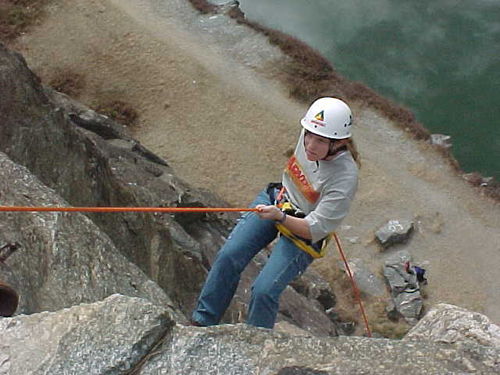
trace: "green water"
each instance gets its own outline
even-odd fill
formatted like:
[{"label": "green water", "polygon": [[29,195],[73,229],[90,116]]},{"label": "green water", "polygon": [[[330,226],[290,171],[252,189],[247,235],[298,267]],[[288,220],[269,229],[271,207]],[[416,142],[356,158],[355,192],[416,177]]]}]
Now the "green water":
[{"label": "green water", "polygon": [[441,0],[373,0],[369,1],[353,0],[349,1],[333,0],[240,0],[240,6],[247,18],[295,36],[314,47],[330,60],[337,71],[349,79],[362,82],[388,98],[411,109],[421,123],[433,133],[452,135],[452,151],[465,172],[477,171],[486,176],[493,176],[500,182],[500,0],[465,0],[461,1]]}]

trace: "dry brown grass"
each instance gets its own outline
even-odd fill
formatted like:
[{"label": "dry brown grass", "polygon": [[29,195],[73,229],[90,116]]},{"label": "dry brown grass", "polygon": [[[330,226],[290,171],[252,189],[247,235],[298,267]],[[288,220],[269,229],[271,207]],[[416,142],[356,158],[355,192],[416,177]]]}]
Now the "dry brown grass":
[{"label": "dry brown grass", "polygon": [[486,194],[495,200],[499,202],[500,202],[500,182],[496,181],[493,181],[493,182],[489,184],[487,188],[485,190]]},{"label": "dry brown grass", "polygon": [[308,104],[320,96],[334,96],[349,101],[359,101],[382,112],[386,116],[417,138],[426,140],[430,138],[430,133],[421,123],[417,122],[413,113],[407,109],[381,96],[363,84],[349,81],[336,72],[330,62],[317,51],[298,39],[276,30],[268,28],[247,20],[242,16],[236,20],[269,37],[271,43],[279,47],[290,59],[284,63],[282,80],[288,87],[291,96]]},{"label": "dry brown grass", "polygon": [[113,100],[105,101],[96,104],[95,109],[98,112],[105,115],[122,124],[130,127],[137,126],[139,117],[138,113],[131,104],[121,100],[111,99]]},{"label": "dry brown grass", "polygon": [[397,321],[392,321],[388,319],[386,310],[385,309],[385,303],[379,302],[370,304],[367,313],[368,318],[372,332],[375,335],[393,339],[402,339],[411,328],[411,326],[405,322],[402,318]]},{"label": "dry brown grass", "polygon": [[85,85],[85,79],[83,75],[70,69],[66,69],[56,69],[52,77],[49,81],[49,85],[56,90],[74,98],[78,98],[80,95]]},{"label": "dry brown grass", "polygon": [[208,2],[207,0],[188,0],[194,8],[203,14],[208,14],[213,12],[216,10],[217,6]]},{"label": "dry brown grass", "polygon": [[[336,298],[336,303],[333,309],[341,322],[351,322],[355,323],[355,328],[354,335],[359,336],[366,335],[366,330],[363,317],[360,310],[360,307],[353,291],[351,282],[346,272],[342,271],[339,267],[331,267],[331,261],[313,263],[312,268],[322,276],[329,284],[333,291]],[[362,293],[362,300],[369,325],[373,335],[389,338],[399,339],[403,337],[411,327],[402,318],[395,321],[390,319],[386,310],[387,300],[382,297],[372,297]]]},{"label": "dry brown grass", "polygon": [[27,30],[32,25],[36,23],[43,14],[43,8],[49,0],[0,0],[0,41],[4,42],[8,42],[14,39]]}]

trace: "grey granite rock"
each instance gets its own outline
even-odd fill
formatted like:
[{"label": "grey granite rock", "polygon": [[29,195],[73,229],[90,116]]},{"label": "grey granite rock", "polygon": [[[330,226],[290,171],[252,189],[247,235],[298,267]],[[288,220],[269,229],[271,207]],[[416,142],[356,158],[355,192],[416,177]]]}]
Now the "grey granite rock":
[{"label": "grey granite rock", "polygon": [[451,136],[442,134],[431,134],[430,142],[431,144],[440,146],[445,148],[449,148],[452,147],[451,138]]},{"label": "grey granite rock", "polygon": [[[383,280],[381,280],[378,276],[371,272],[361,259],[351,259],[348,263],[357,285],[360,291],[368,295],[378,297],[384,296],[387,292],[386,287]],[[343,262],[339,264],[346,273],[345,265]]]},{"label": "grey granite rock", "polygon": [[55,312],[46,312],[0,319],[0,375],[53,374],[123,374],[132,369],[144,358],[172,327],[174,323],[166,310],[142,299],[113,295],[101,302],[81,305]]},{"label": "grey granite rock", "polygon": [[395,220],[390,220],[384,225],[376,231],[375,235],[377,239],[384,249],[392,245],[407,242],[413,230],[414,224],[411,220],[397,220],[393,219]]},{"label": "grey granite rock", "polygon": [[482,314],[466,310],[457,306],[446,304],[438,304],[431,309],[407,334],[403,340],[429,340],[446,343],[477,344],[485,346],[493,346],[500,350],[500,327],[492,323],[489,318]]},{"label": "grey granite rock", "polygon": [[400,251],[385,261],[384,268],[384,275],[390,287],[392,300],[396,311],[403,316],[406,321],[412,325],[416,324],[421,314],[423,306],[423,300],[420,291],[420,285],[417,279],[417,275],[411,268],[411,255],[406,251]]},{"label": "grey granite rock", "polygon": [[425,340],[407,342],[396,340],[354,337],[321,338],[308,336],[292,335],[241,325],[230,325],[208,328],[182,327],[177,326],[169,337],[157,351],[157,355],[151,358],[140,371],[140,375],[159,374],[268,374],[409,374],[451,374],[470,373],[493,374],[500,370],[500,349],[481,346],[457,347]]},{"label": "grey granite rock", "polygon": [[[11,241],[19,242],[22,246],[7,259],[0,269],[0,280],[10,281],[20,296],[19,313],[29,314],[42,311],[54,311],[77,304],[98,301],[114,293],[146,298],[156,304],[173,308],[174,304],[161,288],[147,277],[140,269],[124,257],[116,248],[107,235],[102,233],[94,223],[84,215],[79,213],[43,212],[0,212],[0,243]],[[3,205],[10,206],[67,206],[67,202],[63,200],[51,189],[45,186],[25,168],[14,163],[4,154],[0,152],[0,168],[4,177],[0,180],[0,193]],[[175,314],[180,321],[182,314]]]}]

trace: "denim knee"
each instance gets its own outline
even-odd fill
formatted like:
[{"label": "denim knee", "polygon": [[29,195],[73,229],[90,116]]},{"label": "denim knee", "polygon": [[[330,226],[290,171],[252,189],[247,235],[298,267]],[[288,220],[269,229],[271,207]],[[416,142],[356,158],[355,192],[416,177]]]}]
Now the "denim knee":
[{"label": "denim knee", "polygon": [[221,250],[217,253],[216,258],[213,264],[217,264],[222,267],[226,270],[230,269],[240,273],[242,272],[246,265],[241,260],[241,256],[238,256],[238,247],[231,244],[226,243]]},{"label": "denim knee", "polygon": [[279,300],[279,295],[276,295],[276,290],[274,290],[274,286],[275,286],[273,282],[268,282],[260,280],[256,280],[252,286],[252,299],[257,302],[258,301],[267,305],[271,304],[277,304]]}]

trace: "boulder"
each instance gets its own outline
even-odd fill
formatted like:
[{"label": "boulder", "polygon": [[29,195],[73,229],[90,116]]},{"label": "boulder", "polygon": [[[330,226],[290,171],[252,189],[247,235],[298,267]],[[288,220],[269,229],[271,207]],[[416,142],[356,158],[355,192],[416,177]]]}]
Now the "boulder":
[{"label": "boulder", "polygon": [[[208,205],[209,198],[192,190],[185,184],[174,176],[172,170],[131,138],[125,135],[123,127],[62,95],[42,86],[39,81],[28,68],[22,56],[8,50],[0,43],[0,124],[0,151],[6,152],[13,161],[26,167],[46,185],[54,190],[72,206],[178,206],[205,200],[204,206]],[[109,236],[116,248],[143,271],[150,279],[159,284],[185,313],[191,310],[206,273],[206,268],[203,263],[202,246],[185,231],[179,218],[183,215],[161,215],[150,213],[90,214],[86,215]],[[227,231],[227,222],[220,218],[209,224],[211,232],[219,232],[211,246],[217,249]],[[208,218],[204,215],[200,220],[200,234],[204,227],[201,221]],[[184,288],[177,288],[183,282]]]},{"label": "boulder", "polygon": [[500,369],[500,349],[476,345],[466,348],[459,348],[446,344],[423,340],[417,342],[396,340],[340,336],[336,338],[322,338],[305,335],[277,332],[238,324],[206,328],[176,326],[162,345],[155,350],[156,354],[137,373],[143,375],[166,373],[164,374],[299,374],[303,375],[324,374],[447,374],[469,373],[496,374]]},{"label": "boulder", "polygon": [[457,306],[446,304],[437,304],[405,335],[404,340],[429,340],[446,343],[455,344],[476,344],[486,346],[493,346],[500,350],[500,327],[494,324],[484,315],[479,313],[466,310]]},{"label": "boulder", "polygon": [[11,318],[0,318],[0,375],[53,374],[125,374],[139,364],[172,327],[174,323],[166,310],[143,299],[112,295],[103,301],[92,304],[84,304],[55,312],[47,312],[29,315],[21,315]]},{"label": "boulder", "polygon": [[[407,251],[401,251],[391,257],[385,262],[384,269],[384,275],[389,285],[391,292],[392,303],[391,305],[398,313],[402,315],[407,322],[412,325],[416,324],[421,314],[423,306],[423,300],[420,291],[420,286],[418,281],[416,272],[413,272],[410,267],[411,257]],[[389,314],[394,316],[393,312],[390,311]]]},{"label": "boulder", "polygon": [[[351,271],[356,282],[356,284],[360,291],[370,296],[377,297],[381,297],[386,295],[386,287],[383,280],[379,279],[375,274],[371,272],[361,259],[355,258],[348,261],[348,264]],[[346,272],[347,272],[344,262],[339,262],[341,268]]]},{"label": "boulder", "polygon": [[335,306],[336,302],[336,298],[330,286],[327,281],[317,275],[312,269],[308,269],[306,272],[292,282],[290,286],[299,293],[311,299],[317,300],[325,310],[329,309]]},{"label": "boulder", "polygon": [[414,223],[409,220],[389,220],[387,223],[376,231],[375,236],[384,249],[395,244],[404,243],[408,240],[412,232],[414,227]]},{"label": "boulder", "polygon": [[235,16],[237,15],[244,16],[244,14],[241,10],[239,1],[235,0],[229,0],[229,1],[222,3],[215,8],[214,11],[215,13],[222,14],[234,15]]},{"label": "boulder", "polygon": [[451,136],[442,134],[431,134],[430,141],[431,144],[440,146],[446,148],[451,148],[452,146],[451,140]]},{"label": "boulder", "polygon": [[497,374],[500,369],[500,348],[470,342],[466,347],[421,338],[417,341],[409,340],[372,339],[364,337],[315,337],[299,330],[276,331],[239,324],[204,328],[175,325],[168,311],[141,298],[112,295],[104,300],[91,304],[83,304],[55,312],[46,312],[0,319],[0,375],[49,374],[139,374],[143,375],[164,374],[292,374],[299,375],[326,374],[449,374],[468,373]]}]

